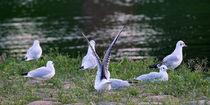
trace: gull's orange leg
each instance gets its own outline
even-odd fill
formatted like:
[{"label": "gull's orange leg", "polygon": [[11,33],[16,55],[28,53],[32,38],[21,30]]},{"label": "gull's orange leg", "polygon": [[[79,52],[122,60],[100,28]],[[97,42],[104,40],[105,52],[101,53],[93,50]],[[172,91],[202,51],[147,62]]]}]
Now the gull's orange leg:
[{"label": "gull's orange leg", "polygon": [[42,83],[44,88],[45,88],[45,83],[43,79]]}]

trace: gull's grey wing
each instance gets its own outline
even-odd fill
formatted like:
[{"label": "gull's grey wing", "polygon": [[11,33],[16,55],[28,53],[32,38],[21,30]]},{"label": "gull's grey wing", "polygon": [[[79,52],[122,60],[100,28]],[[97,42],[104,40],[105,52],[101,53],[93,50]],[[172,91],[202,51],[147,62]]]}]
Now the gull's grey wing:
[{"label": "gull's grey wing", "polygon": [[87,55],[83,58],[82,62],[82,66],[84,66],[84,68],[88,68],[91,67],[89,68],[96,66],[96,57],[93,55],[89,56]]},{"label": "gull's grey wing", "polygon": [[163,63],[168,63],[175,62],[179,61],[178,57],[173,55],[169,55],[167,56],[163,59]]},{"label": "gull's grey wing", "polygon": [[27,74],[30,75],[32,77],[43,77],[51,73],[52,71],[47,69],[46,67],[41,67],[39,68],[31,71]]},{"label": "gull's grey wing", "polygon": [[28,57],[32,56],[31,51],[32,53],[33,47],[34,46],[30,47],[27,51],[26,56]]},{"label": "gull's grey wing", "polygon": [[43,51],[39,49],[41,48],[33,46],[31,47],[27,50],[26,57],[29,58],[36,58],[34,59],[38,58],[38,57],[42,52]]},{"label": "gull's grey wing", "polygon": [[114,89],[116,89],[127,86],[130,86],[130,82],[129,84],[128,81],[126,81],[118,79],[110,79],[111,84],[111,88]]},{"label": "gull's grey wing", "polygon": [[108,69],[109,63],[111,51],[116,42],[120,35],[120,34],[123,30],[125,26],[123,26],[123,27],[116,36],[112,43],[111,44],[106,52],[105,56],[104,56],[102,64],[103,64],[103,67],[104,69],[106,71],[101,73],[105,73],[106,76],[108,72]]},{"label": "gull's grey wing", "polygon": [[98,55],[93,48],[88,39],[85,35],[85,34],[81,32],[87,42],[91,48],[91,49],[93,52],[93,54],[96,58],[98,65],[98,67],[99,65],[101,69],[101,63],[100,59]]},{"label": "gull's grey wing", "polygon": [[147,78],[150,80],[158,79],[162,77],[161,76],[159,73],[155,72],[152,72],[148,74]]},{"label": "gull's grey wing", "polygon": [[155,72],[150,72],[152,73],[142,75],[136,78],[137,80],[148,81],[153,81],[162,77],[161,76],[159,73]]}]

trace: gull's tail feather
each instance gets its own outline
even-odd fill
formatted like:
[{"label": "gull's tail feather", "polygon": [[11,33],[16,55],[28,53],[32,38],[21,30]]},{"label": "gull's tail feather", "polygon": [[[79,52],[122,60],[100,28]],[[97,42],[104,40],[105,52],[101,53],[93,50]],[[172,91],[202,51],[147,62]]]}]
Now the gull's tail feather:
[{"label": "gull's tail feather", "polygon": [[25,57],[21,60],[23,61],[27,60],[27,57]]},{"label": "gull's tail feather", "polygon": [[129,81],[127,82],[131,85],[134,85],[138,83],[137,81]]},{"label": "gull's tail feather", "polygon": [[84,66],[82,66],[77,69],[78,70],[84,70]]},{"label": "gull's tail feather", "polygon": [[157,64],[153,65],[150,65],[149,68],[158,68],[157,65]]},{"label": "gull's tail feather", "polygon": [[160,62],[160,63],[153,65],[149,66],[149,68],[158,68],[162,65],[166,63],[164,62]]},{"label": "gull's tail feather", "polygon": [[20,75],[24,76],[27,76],[28,73],[23,73]]}]

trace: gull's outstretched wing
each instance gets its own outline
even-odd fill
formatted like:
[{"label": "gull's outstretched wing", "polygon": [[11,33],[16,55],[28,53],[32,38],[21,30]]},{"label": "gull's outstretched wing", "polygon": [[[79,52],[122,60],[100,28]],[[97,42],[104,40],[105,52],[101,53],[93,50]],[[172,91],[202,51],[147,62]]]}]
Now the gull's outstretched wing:
[{"label": "gull's outstretched wing", "polygon": [[116,42],[119,37],[121,32],[122,32],[125,27],[124,25],[123,27],[116,36],[112,43],[111,44],[106,52],[105,56],[104,56],[102,64],[103,64],[103,67],[105,71],[105,76],[108,72],[108,69],[110,58],[111,51]]}]

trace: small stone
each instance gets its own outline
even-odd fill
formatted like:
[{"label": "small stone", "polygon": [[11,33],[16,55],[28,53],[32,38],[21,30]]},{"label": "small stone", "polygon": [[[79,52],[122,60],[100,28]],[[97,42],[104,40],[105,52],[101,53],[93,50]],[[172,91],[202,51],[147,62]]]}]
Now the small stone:
[{"label": "small stone", "polygon": [[87,104],[79,103],[74,103],[70,104],[63,104],[66,105],[85,105]]},{"label": "small stone", "polygon": [[65,84],[63,88],[65,89],[69,89],[70,88],[70,84]]},{"label": "small stone", "polygon": [[63,104],[60,102],[53,102],[52,101],[53,105]]},{"label": "small stone", "polygon": [[3,101],[3,97],[0,97],[0,101]]},{"label": "small stone", "polygon": [[54,104],[50,101],[34,101],[28,104],[26,105],[50,105]]},{"label": "small stone", "polygon": [[139,97],[144,97],[156,95],[153,93],[142,93],[144,94],[140,94]]},{"label": "small stone", "polygon": [[57,101],[59,99],[55,98],[45,98],[42,100],[49,101]]},{"label": "small stone", "polygon": [[98,105],[123,105],[125,104],[113,102],[99,102],[95,104]]},{"label": "small stone", "polygon": [[192,105],[210,105],[210,101],[206,100],[199,100],[197,101],[189,101],[185,103],[186,105],[186,103]]},{"label": "small stone", "polygon": [[35,80],[28,80],[24,85],[24,86],[33,85],[41,84],[41,81]]},{"label": "small stone", "polygon": [[200,100],[206,100],[208,98],[206,96],[202,96],[201,95]]},{"label": "small stone", "polygon": [[52,105],[61,104],[63,103],[57,102],[47,101],[43,101],[39,100],[41,101],[34,101],[26,105]]},{"label": "small stone", "polygon": [[142,102],[138,103],[138,105],[162,105],[162,103],[160,102]]},{"label": "small stone", "polygon": [[159,95],[157,96],[149,96],[145,98],[148,99],[152,99],[154,101],[162,101],[166,99],[173,98],[175,97],[168,95]]}]

